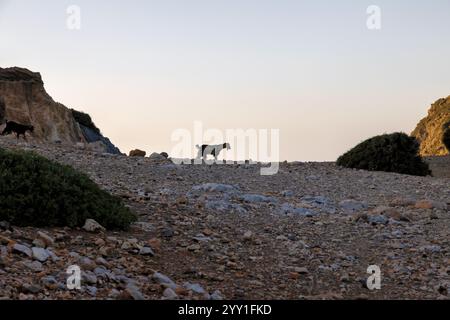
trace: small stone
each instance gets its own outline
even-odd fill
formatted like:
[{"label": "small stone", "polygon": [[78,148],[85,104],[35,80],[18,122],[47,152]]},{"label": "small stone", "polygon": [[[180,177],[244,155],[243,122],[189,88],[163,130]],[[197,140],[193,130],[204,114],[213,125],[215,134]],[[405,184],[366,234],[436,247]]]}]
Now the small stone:
[{"label": "small stone", "polygon": [[128,300],[145,300],[145,298],[143,294],[141,292],[135,285],[129,284],[125,290],[125,297],[129,297],[125,299]]},{"label": "small stone", "polygon": [[212,300],[221,301],[219,300],[224,300],[224,298],[220,291],[216,290],[215,292],[210,295],[210,299]]},{"label": "small stone", "polygon": [[90,296],[95,297],[97,294],[98,289],[95,287],[91,286],[87,286],[86,289],[87,292]]},{"label": "small stone", "polygon": [[414,206],[416,202],[417,201],[411,198],[407,198],[397,197],[398,198],[394,198],[390,203],[391,206],[398,207],[403,207]]},{"label": "small stone", "polygon": [[178,298],[178,296],[173,289],[169,288],[166,288],[163,293],[164,298],[168,299],[169,300],[174,300]]},{"label": "small stone", "polygon": [[84,271],[86,272],[82,272],[82,281],[88,284],[93,285],[97,284],[98,280],[96,275],[93,272],[89,271]]},{"label": "small stone", "polygon": [[109,266],[109,263],[102,257],[98,257],[95,261],[96,264],[107,267]]},{"label": "small stone", "polygon": [[140,255],[145,256],[149,256],[153,257],[155,255],[153,251],[150,247],[142,247],[139,252]]},{"label": "small stone", "polygon": [[87,257],[81,257],[78,262],[78,263],[81,268],[81,269],[90,271],[94,270],[97,266],[95,262],[91,259]]},{"label": "small stone", "polygon": [[38,261],[26,261],[22,263],[27,268],[36,273],[41,272],[43,271],[43,267],[41,263]]},{"label": "small stone", "polygon": [[13,250],[13,252],[19,253],[28,256],[30,259],[32,256],[32,250],[28,247],[24,245],[18,244],[14,244],[12,248]]},{"label": "small stone", "polygon": [[282,191],[281,194],[284,197],[292,197],[294,196],[294,192],[290,190],[284,190],[286,191]]},{"label": "small stone", "polygon": [[33,240],[32,244],[36,247],[42,248],[46,248],[46,242],[45,244],[44,240],[40,239],[37,239]]},{"label": "small stone", "polygon": [[99,232],[107,230],[106,229],[93,219],[87,219],[83,228],[85,231],[94,233]]},{"label": "small stone", "polygon": [[367,203],[351,199],[347,199],[340,202],[339,205],[346,213],[353,213],[361,211],[367,209],[368,207]]},{"label": "small stone", "polygon": [[54,290],[55,289],[58,287],[58,283],[54,276],[46,276],[42,278],[41,277],[41,281],[44,286],[48,289]]},{"label": "small stone", "polygon": [[168,158],[158,153],[152,153],[149,157],[150,160],[159,161],[163,161],[167,159]]},{"label": "small stone", "polygon": [[246,241],[250,241],[252,239],[253,235],[254,234],[250,231],[247,231],[244,235],[244,240]]},{"label": "small stone", "polygon": [[187,282],[187,283],[184,284],[184,286],[186,289],[191,291],[197,294],[205,294],[206,292],[201,285],[197,284],[192,284]]},{"label": "small stone", "polygon": [[164,228],[161,233],[161,236],[165,238],[172,238],[174,236],[174,232],[172,228],[166,227],[168,228]]},{"label": "small stone", "polygon": [[45,247],[49,247],[53,246],[55,242],[54,238],[53,238],[47,234],[43,232],[39,231],[38,233],[37,231],[37,236],[36,240],[41,240],[45,245]]},{"label": "small stone", "polygon": [[369,223],[370,223],[374,225],[380,224],[385,225],[389,222],[389,220],[386,216],[382,215],[369,215],[367,218]]},{"label": "small stone", "polygon": [[158,272],[157,272],[153,274],[152,278],[159,284],[165,287],[172,288],[170,289],[176,290],[177,286],[170,278]]},{"label": "small stone", "polygon": [[148,241],[148,245],[156,252],[160,252],[161,250],[161,240],[160,240],[156,238],[153,238]]},{"label": "small stone", "polygon": [[443,202],[434,201],[430,200],[420,200],[422,201],[418,201],[415,205],[415,208],[420,209],[433,209],[446,210],[447,208],[447,204]]},{"label": "small stone", "polygon": [[39,262],[43,262],[47,261],[50,256],[50,255],[47,250],[43,248],[33,247],[32,250],[32,254],[34,259],[38,260]]},{"label": "small stone", "polygon": [[298,280],[300,276],[300,274],[296,272],[293,272],[289,273],[289,278],[293,280]]},{"label": "small stone", "polygon": [[28,294],[36,294],[42,291],[42,289],[39,285],[33,284],[25,284],[27,283],[23,284],[21,289],[23,293]]},{"label": "small stone", "polygon": [[295,266],[294,271],[300,274],[308,274],[309,272],[309,270],[305,267],[296,267]]},{"label": "small stone", "polygon": [[190,251],[197,251],[201,249],[201,246],[198,244],[193,244],[191,245],[186,248]]}]

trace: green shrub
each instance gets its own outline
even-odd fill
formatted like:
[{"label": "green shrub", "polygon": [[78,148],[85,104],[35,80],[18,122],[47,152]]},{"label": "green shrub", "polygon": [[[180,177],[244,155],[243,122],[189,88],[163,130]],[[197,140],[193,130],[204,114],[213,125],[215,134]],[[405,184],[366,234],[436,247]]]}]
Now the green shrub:
[{"label": "green shrub", "polygon": [[393,133],[374,137],[361,143],[348,152],[341,156],[337,161],[337,165],[348,168],[363,169],[363,170],[393,172],[412,175],[423,176],[431,174],[428,164],[423,161],[419,154],[419,145],[416,139],[403,133]]},{"label": "green shrub", "polygon": [[92,130],[96,133],[100,135],[101,135],[100,129],[96,126],[92,120],[92,119],[89,114],[72,109],[71,109],[73,116],[78,123]]},{"label": "green shrub", "polygon": [[447,123],[444,127],[444,132],[442,140],[443,143],[449,152],[450,152],[450,123]]},{"label": "green shrub", "polygon": [[137,218],[129,209],[125,207],[120,199],[99,188],[89,177],[68,166],[56,163],[31,152],[17,151],[7,151],[0,148],[0,221],[7,221],[17,226],[52,227],[81,227],[87,219],[93,219],[108,229],[125,229]]}]

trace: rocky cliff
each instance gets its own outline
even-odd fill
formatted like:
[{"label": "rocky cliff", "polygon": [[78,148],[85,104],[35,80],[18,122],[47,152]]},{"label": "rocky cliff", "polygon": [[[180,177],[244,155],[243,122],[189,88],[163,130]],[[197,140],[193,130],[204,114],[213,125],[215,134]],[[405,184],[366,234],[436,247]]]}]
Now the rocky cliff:
[{"label": "rocky cliff", "polygon": [[421,145],[420,150],[421,156],[438,156],[447,155],[448,151],[442,142],[442,139],[445,125],[450,122],[450,95],[449,97],[440,99],[434,103],[428,113],[428,116],[421,120],[414,131],[412,132],[412,136],[416,137]]},{"label": "rocky cliff", "polygon": [[63,105],[54,101],[47,93],[44,88],[44,84],[40,74],[29,71],[30,70],[15,67],[15,68],[0,69],[0,103],[2,111],[0,115],[4,118],[0,120],[3,123],[5,119],[23,124],[32,124],[35,128],[33,138],[42,141],[49,141],[53,142],[57,141],[73,143],[85,142],[84,138],[80,129],[73,117],[71,111]]},{"label": "rocky cliff", "polygon": [[59,142],[73,144],[88,144],[94,142],[101,142],[104,147],[104,152],[117,153],[121,152],[107,139],[100,135],[93,137],[85,131],[75,119],[71,110],[63,105],[54,101],[50,95],[46,92],[43,81],[40,74],[22,68],[15,67],[11,68],[0,68],[0,125],[4,123],[5,119],[23,124],[32,124],[35,128],[32,138],[40,142]]}]

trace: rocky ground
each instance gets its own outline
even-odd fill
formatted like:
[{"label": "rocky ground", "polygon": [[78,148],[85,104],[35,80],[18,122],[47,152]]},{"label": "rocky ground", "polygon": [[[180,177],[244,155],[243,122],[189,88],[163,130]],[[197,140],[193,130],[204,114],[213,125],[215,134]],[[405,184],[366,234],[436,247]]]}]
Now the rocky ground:
[{"label": "rocky ground", "polygon": [[[88,232],[84,230],[16,228],[0,222],[0,298],[7,299],[335,299],[448,299],[450,288],[450,178],[416,177],[386,173],[358,171],[339,168],[332,163],[283,163],[276,176],[260,176],[258,165],[190,165],[176,166],[166,159],[134,158],[95,153],[57,145],[18,144],[14,139],[0,138],[0,147],[32,150],[59,162],[71,165],[85,172],[104,188],[124,199],[129,206],[139,214],[139,221],[127,232]],[[66,287],[67,267],[78,264],[82,271],[82,290],[69,291]],[[371,265],[379,265],[382,273],[382,290],[370,291],[366,286],[367,268]]]},{"label": "rocky ground", "polygon": [[425,158],[429,165],[433,173],[433,176],[441,178],[450,178],[450,156],[436,156],[434,157],[429,157]]}]

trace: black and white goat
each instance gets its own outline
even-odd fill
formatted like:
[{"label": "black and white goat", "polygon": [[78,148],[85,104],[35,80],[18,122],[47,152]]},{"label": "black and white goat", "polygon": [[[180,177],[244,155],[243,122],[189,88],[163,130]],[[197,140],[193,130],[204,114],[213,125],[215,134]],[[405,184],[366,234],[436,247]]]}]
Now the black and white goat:
[{"label": "black and white goat", "polygon": [[215,145],[201,145],[203,146],[195,145],[198,150],[197,160],[198,159],[208,160],[207,159],[208,155],[212,155],[216,161],[219,155],[224,149],[229,150],[231,149],[231,145],[228,143],[223,143],[225,144]]}]

